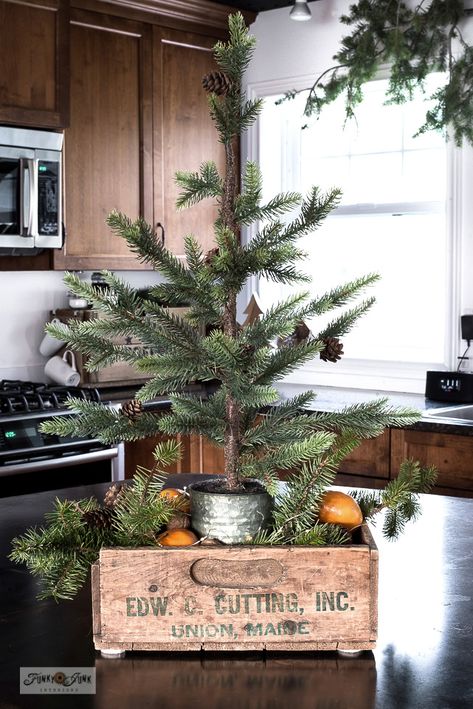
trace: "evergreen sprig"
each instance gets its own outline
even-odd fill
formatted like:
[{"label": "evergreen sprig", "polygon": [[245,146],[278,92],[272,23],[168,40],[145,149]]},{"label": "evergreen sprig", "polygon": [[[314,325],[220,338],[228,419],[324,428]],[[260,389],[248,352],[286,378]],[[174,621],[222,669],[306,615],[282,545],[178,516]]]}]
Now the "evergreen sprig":
[{"label": "evergreen sprig", "polygon": [[93,525],[93,514],[99,514],[103,509],[97,499],[91,498],[76,501],[56,499],[53,510],[45,515],[45,526],[29,528],[20,536],[12,540],[12,550],[8,558],[17,563],[25,564],[28,569],[40,582],[39,599],[52,598],[56,601],[73,598],[85,583],[91,565],[98,559],[101,548],[111,546],[155,546],[159,530],[174,515],[175,509],[167,497],[159,495],[166,478],[163,469],[179,458],[180,454],[179,444],[175,441],[166,441],[157,446],[154,453],[155,464],[152,470],[139,469],[131,484],[123,488],[110,514],[111,523],[104,526]]},{"label": "evergreen sprig", "polygon": [[[473,145],[473,48],[464,40],[461,30],[461,22],[465,15],[463,0],[432,0],[428,4],[421,1],[413,8],[405,3],[388,0],[360,0],[350,6],[349,14],[341,16],[340,21],[351,28],[351,33],[341,40],[339,51],[333,57],[334,65],[319,75],[310,88],[304,111],[306,116],[319,115],[323,108],[341,95],[345,95],[346,118],[354,117],[358,105],[363,101],[363,85],[374,78],[380,69],[389,66],[390,72],[386,98],[388,102],[399,104],[411,100],[417,87],[426,95],[428,74],[432,72],[446,72],[447,76],[444,86],[431,94],[433,107],[426,112],[424,123],[419,128],[416,135],[435,130],[452,135],[458,146],[465,140]],[[279,102],[293,98],[302,91],[290,90]]]},{"label": "evergreen sprig", "polygon": [[259,544],[331,544],[338,537],[338,544],[348,540],[348,536],[340,528],[318,522],[317,515],[322,495],[326,488],[333,483],[339,464],[359,443],[359,439],[349,431],[339,435],[325,438],[326,446],[312,460],[290,475],[283,489],[279,487],[275,495],[272,524],[270,528],[259,533],[255,542]]},{"label": "evergreen sprig", "polygon": [[209,161],[201,165],[199,173],[178,171],[175,176],[175,182],[183,189],[177,200],[176,205],[179,209],[188,207],[208,197],[218,197],[222,195],[223,185],[215,162]]},{"label": "evergreen sprig", "polygon": [[362,510],[364,519],[375,522],[377,514],[384,510],[383,535],[387,538],[392,540],[397,538],[403,531],[408,522],[417,518],[420,513],[420,505],[418,497],[420,493],[429,493],[435,483],[437,476],[436,469],[432,466],[422,466],[419,462],[412,460],[405,460],[400,467],[398,476],[389,482],[383,491],[363,492],[357,491],[350,493],[358,502]]}]

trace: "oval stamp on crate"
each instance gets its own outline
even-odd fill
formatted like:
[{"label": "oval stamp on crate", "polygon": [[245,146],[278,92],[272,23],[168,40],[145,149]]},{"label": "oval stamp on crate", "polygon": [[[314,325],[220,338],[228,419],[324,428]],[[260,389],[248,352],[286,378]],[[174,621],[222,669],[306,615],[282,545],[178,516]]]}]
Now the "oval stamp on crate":
[{"label": "oval stamp on crate", "polygon": [[281,582],[284,576],[285,569],[281,562],[274,559],[236,560],[218,558],[197,559],[190,568],[190,573],[193,580],[201,585],[217,587],[222,586],[229,588],[244,588],[273,586]]}]

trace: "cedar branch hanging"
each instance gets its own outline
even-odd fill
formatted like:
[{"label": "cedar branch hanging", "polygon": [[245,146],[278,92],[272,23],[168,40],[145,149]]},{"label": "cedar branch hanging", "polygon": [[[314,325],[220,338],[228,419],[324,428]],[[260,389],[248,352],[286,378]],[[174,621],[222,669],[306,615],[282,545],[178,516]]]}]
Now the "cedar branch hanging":
[{"label": "cedar branch hanging", "polygon": [[[425,121],[416,132],[416,136],[432,130],[448,133],[459,146],[465,141],[473,145],[473,48],[463,39],[462,28],[466,15],[463,0],[433,0],[429,3],[421,1],[412,9],[402,1],[384,0],[361,0],[349,7],[349,13],[339,18],[342,23],[353,28],[351,33],[342,39],[340,49],[334,56],[334,65],[318,76],[310,88],[304,111],[305,116],[319,115],[323,108],[344,93],[347,118],[354,117],[356,108],[363,100],[363,84],[375,78],[381,68],[390,67],[389,81],[386,96],[387,103],[401,104],[411,99],[415,90],[419,88],[427,97],[426,79],[431,72],[446,72],[446,82],[428,97],[434,104],[426,112]],[[304,90],[290,90],[279,102],[293,98]]]}]

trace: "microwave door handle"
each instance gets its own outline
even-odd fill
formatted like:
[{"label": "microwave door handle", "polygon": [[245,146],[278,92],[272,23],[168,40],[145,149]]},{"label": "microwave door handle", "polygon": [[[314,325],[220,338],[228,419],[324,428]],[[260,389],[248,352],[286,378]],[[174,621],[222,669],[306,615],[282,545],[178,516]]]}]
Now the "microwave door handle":
[{"label": "microwave door handle", "polygon": [[29,158],[25,160],[24,183],[24,211],[26,235],[32,237],[37,236],[38,226],[38,175],[37,171],[38,161]]},{"label": "microwave door handle", "polygon": [[28,235],[30,203],[30,174],[28,168],[27,159],[23,158],[20,158],[20,172],[21,176],[20,185],[21,222],[20,233],[23,237]]}]

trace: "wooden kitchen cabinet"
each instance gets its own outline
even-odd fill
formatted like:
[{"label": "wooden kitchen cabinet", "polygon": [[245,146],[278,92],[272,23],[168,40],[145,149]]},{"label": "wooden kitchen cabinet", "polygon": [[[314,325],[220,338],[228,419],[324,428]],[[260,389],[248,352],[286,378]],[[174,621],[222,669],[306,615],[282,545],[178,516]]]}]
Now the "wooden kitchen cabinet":
[{"label": "wooden kitchen cabinet", "polygon": [[0,123],[39,128],[62,128],[68,124],[69,29],[69,0],[18,0],[0,0],[0,25],[1,29],[0,54]]},{"label": "wooden kitchen cabinet", "polygon": [[[223,474],[223,450],[215,446],[209,441],[201,436],[193,434],[194,435],[178,435],[177,439],[181,442],[182,458],[165,472],[172,473],[190,473]],[[138,465],[151,470],[154,461],[153,452],[156,446],[160,441],[169,440],[169,437],[158,435],[157,436],[125,443],[125,477],[129,478],[133,476]]]},{"label": "wooden kitchen cabinet", "polygon": [[434,465],[439,472],[435,491],[447,493],[473,492],[473,437],[421,431],[391,429],[391,477],[395,477],[403,460],[408,459],[418,460],[422,465]]},{"label": "wooden kitchen cabinet", "polygon": [[224,468],[224,464],[223,449],[216,446],[206,438],[196,434],[189,435],[189,450],[188,461],[189,467],[187,472],[202,474],[223,474]]},{"label": "wooden kitchen cabinet", "polygon": [[[154,464],[153,451],[158,443],[169,439],[170,437],[162,435],[158,435],[152,437],[125,443],[125,478],[133,478],[138,466],[151,470]],[[188,473],[190,469],[190,464],[189,460],[190,452],[189,436],[182,435],[178,435],[177,440],[181,442],[182,454],[181,459],[167,468],[165,472],[170,473]]]},{"label": "wooden kitchen cabinet", "polygon": [[65,208],[67,237],[63,251],[55,251],[54,264],[56,269],[143,269],[124,241],[112,232],[106,224],[106,216],[116,208],[134,220],[141,215],[149,221],[152,217],[152,161],[151,157],[152,123],[151,95],[152,87],[152,46],[151,29],[148,25],[123,19],[75,9],[71,13],[70,125],[65,134]]},{"label": "wooden kitchen cabinet", "polygon": [[187,171],[198,172],[202,162],[213,160],[223,175],[225,160],[224,150],[209,114],[207,95],[202,86],[202,77],[209,72],[216,69],[212,48],[216,39],[198,34],[154,27],[153,53],[154,161],[154,220],[162,223],[165,227],[166,245],[176,256],[182,257],[184,253],[184,237],[192,233],[198,240],[205,252],[214,246],[213,224],[217,215],[216,205],[209,198],[187,209],[178,211],[175,206],[179,191],[174,178],[176,171]]},{"label": "wooden kitchen cabinet", "polygon": [[216,209],[207,201],[190,209],[177,212],[175,203],[178,192],[174,179],[175,170],[197,170],[203,161],[213,159],[223,170],[224,152],[208,113],[207,98],[201,86],[202,76],[214,67],[212,51],[214,38],[178,30],[165,29],[151,25],[74,9],[71,26],[71,60],[70,125],[65,135],[65,208],[67,237],[63,251],[55,253],[55,269],[110,269],[133,270],[150,268],[139,262],[122,239],[112,233],[106,224],[107,215],[115,209],[134,219],[140,216],[153,225],[159,222],[164,226],[167,246],[175,255],[182,256],[184,236],[193,232],[206,250],[212,247]]},{"label": "wooden kitchen cabinet", "polygon": [[361,444],[348,456],[342,461],[337,476],[336,483],[366,486],[369,487],[383,487],[389,479],[390,473],[390,430],[385,430],[381,435],[375,438],[363,440]]}]

